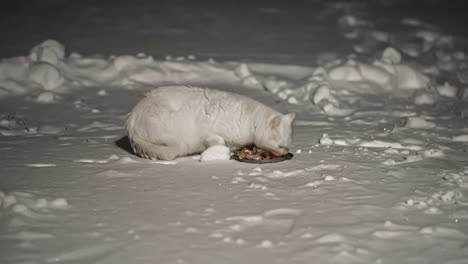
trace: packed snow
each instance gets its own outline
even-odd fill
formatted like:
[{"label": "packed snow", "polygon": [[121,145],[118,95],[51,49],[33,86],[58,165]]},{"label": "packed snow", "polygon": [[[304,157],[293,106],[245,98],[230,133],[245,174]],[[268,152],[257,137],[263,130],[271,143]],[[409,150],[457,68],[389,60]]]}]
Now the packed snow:
[{"label": "packed snow", "polygon": [[[324,4],[312,1],[317,8],[317,27],[330,26],[347,48],[320,50],[305,64],[295,54],[285,63],[281,54],[260,56],[228,55],[220,52],[205,56],[192,51],[178,55],[156,56],[145,50],[133,50],[134,54],[86,54],[70,48],[70,40],[52,36],[30,45],[29,53],[0,59],[0,244],[0,263],[370,263],[468,263],[468,60],[461,36],[439,25],[414,17],[402,17],[384,22],[371,15],[375,5],[350,1],[332,1]],[[216,144],[200,154],[169,161],[143,159],[133,154],[125,133],[126,115],[147,91],[166,84],[197,85],[244,94],[283,112],[296,112],[291,151],[293,159],[277,163],[249,164],[230,159],[230,149]],[[287,19],[303,13],[290,7],[263,7],[254,11],[243,10],[216,27],[222,35],[222,28],[249,22],[248,18]],[[194,38],[190,30],[200,31],[198,23],[188,23],[184,29],[182,25],[153,25],[167,36],[215,46],[207,36]],[[152,17],[142,8],[136,11],[138,18],[123,15],[121,27],[146,35],[143,24],[151,22]],[[77,10],[96,23],[103,23],[113,15],[100,6],[76,6]],[[224,9],[201,7],[195,11],[207,17],[220,19]],[[285,34],[296,39],[295,31],[280,30],[264,37],[268,43],[275,43],[274,34]],[[253,24],[246,34],[260,35],[262,28]],[[191,17],[175,4],[171,12]],[[315,35],[316,42],[327,42],[326,36]],[[379,1],[390,6],[399,1]]]}]

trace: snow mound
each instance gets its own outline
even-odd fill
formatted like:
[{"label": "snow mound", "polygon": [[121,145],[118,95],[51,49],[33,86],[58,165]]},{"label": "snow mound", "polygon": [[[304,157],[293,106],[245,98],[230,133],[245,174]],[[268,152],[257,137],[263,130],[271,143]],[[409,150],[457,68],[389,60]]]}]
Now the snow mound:
[{"label": "snow mound", "polygon": [[31,100],[41,104],[53,104],[58,102],[61,100],[61,96],[49,91],[45,92],[42,92],[35,97],[31,98],[33,99]]},{"label": "snow mound", "polygon": [[468,134],[463,134],[461,135],[453,136],[452,139],[453,142],[468,142]]},{"label": "snow mound", "polygon": [[329,137],[329,135],[325,133],[325,135],[324,133],[320,139],[319,138],[319,143],[322,145],[331,145],[333,144],[333,140]]},{"label": "snow mound", "polygon": [[435,123],[428,121],[421,117],[409,117],[407,118],[406,127],[410,128],[421,129],[430,129],[435,127],[436,125]]},{"label": "snow mound", "polygon": [[[403,60],[403,56],[395,47],[389,46],[379,53],[381,57],[370,62],[364,58],[351,54],[344,59],[336,59],[320,65],[309,75],[298,81],[280,78],[276,76],[267,78],[256,78],[262,80],[264,88],[290,104],[301,105],[307,105],[312,104],[318,106],[326,114],[332,116],[346,116],[355,112],[356,104],[363,96],[370,94],[372,95],[386,93],[393,97],[412,96],[413,91],[430,89],[431,79],[426,74],[423,69]],[[413,101],[418,104],[432,104],[436,99],[429,96],[421,96]]]},{"label": "snow mound", "polygon": [[[390,40],[389,33],[375,28],[367,21],[350,15],[339,19],[339,24],[354,35],[361,46],[359,54],[352,53],[341,58],[324,54],[318,58],[319,64],[316,68],[287,65],[236,62],[196,61],[194,57],[176,59],[158,60],[147,54],[109,56],[84,56],[72,51],[67,58],[64,45],[54,40],[47,40],[32,48],[29,56],[0,60],[0,97],[27,94],[37,91],[33,101],[40,103],[54,103],[61,99],[59,95],[73,89],[91,87],[100,88],[96,93],[100,96],[106,96],[108,91],[102,89],[104,85],[113,89],[146,89],[153,86],[172,84],[195,85],[231,85],[260,90],[266,90],[288,104],[306,107],[316,107],[329,116],[348,116],[356,112],[364,103],[375,104],[366,97],[384,94],[392,98],[411,97],[413,103],[417,105],[435,104],[440,97],[455,98],[460,89],[448,83],[438,85],[435,81],[442,71],[455,71],[460,83],[467,83],[466,57],[463,52],[450,50],[451,46],[450,36],[446,36],[420,25],[415,32],[416,38],[421,43],[421,47],[406,39]],[[433,62],[430,66],[424,65],[415,59],[424,56]],[[363,48],[369,39],[380,44],[373,48]],[[380,103],[385,103],[386,97],[379,96]],[[371,52],[376,56],[367,56]]]},{"label": "snow mound", "polygon": [[60,43],[54,40],[49,39],[38,45],[32,48],[30,54],[30,59],[34,62],[44,62],[56,66],[60,60],[64,59],[65,55],[65,50],[64,46]]},{"label": "snow mound", "polygon": [[442,85],[437,86],[437,90],[441,96],[450,97],[455,97],[457,94],[458,89],[455,87],[446,82]]},{"label": "snow mound", "polygon": [[34,63],[30,64],[28,71],[28,79],[33,82],[39,85],[46,90],[54,90],[61,86],[64,82],[64,79],[60,72],[54,65],[48,63],[40,62],[38,63]]},{"label": "snow mound", "polygon": [[53,40],[48,40],[34,47],[28,57],[19,57],[7,59],[0,61],[0,97],[11,95],[21,95],[37,89],[52,90],[56,90],[64,84],[64,78],[59,67],[60,63],[64,59],[65,51],[63,45]]},{"label": "snow mound", "polygon": [[210,147],[203,152],[202,153],[200,159],[201,162],[220,160],[229,160],[230,158],[230,149],[227,147],[223,145],[215,145]]},{"label": "snow mound", "polygon": [[436,99],[434,95],[427,93],[423,93],[418,95],[414,98],[414,103],[417,105],[431,105],[435,103],[436,101]]},{"label": "snow mound", "polygon": [[177,84],[187,84],[240,83],[248,87],[263,88],[252,74],[246,64],[239,64],[238,69],[227,63],[217,63],[213,61],[202,62],[198,61],[157,61],[151,56],[143,54],[114,56],[107,58],[96,56],[85,57],[73,52],[67,58],[64,45],[54,40],[47,40],[32,48],[29,56],[18,57],[0,60],[0,97],[28,94],[36,90],[44,90],[58,92],[65,92],[70,89],[81,86],[94,87],[105,84],[110,86],[126,88],[138,87],[144,85],[161,85],[170,83]]},{"label": "snow mound", "polygon": [[173,84],[190,84],[194,85],[220,83],[236,83],[240,81],[231,68],[223,64],[206,62],[186,61],[158,61],[150,56],[138,56],[125,55],[121,56],[106,58],[73,56],[68,58],[65,63],[61,65],[61,69],[67,79],[71,80],[75,83],[89,87],[94,87],[104,84],[110,84],[117,87],[138,87],[142,85],[162,85],[170,83]]},{"label": "snow mound", "polygon": [[58,134],[63,133],[66,129],[66,127],[65,126],[47,125],[42,125],[40,126],[39,126],[37,131],[38,133],[47,134]]},{"label": "snow mound", "polygon": [[392,47],[387,47],[383,52],[380,60],[377,60],[371,64],[351,60],[333,67],[328,71],[329,79],[336,81],[361,82],[368,82],[376,84],[382,88],[388,90],[396,90],[400,89],[405,90],[413,90],[425,88],[427,87],[429,80],[425,75],[414,68],[401,62],[401,54]]},{"label": "snow mound", "polygon": [[66,199],[62,198],[50,199],[42,198],[38,198],[35,194],[24,192],[15,192],[8,194],[0,191],[0,207],[2,211],[6,210],[18,216],[35,219],[41,219],[47,217],[47,215],[54,210],[61,210],[68,209],[69,205]]},{"label": "snow mound", "polygon": [[240,78],[243,85],[247,87],[253,88],[262,89],[263,87],[259,81],[254,77],[246,63],[241,63],[235,70],[235,74]]}]

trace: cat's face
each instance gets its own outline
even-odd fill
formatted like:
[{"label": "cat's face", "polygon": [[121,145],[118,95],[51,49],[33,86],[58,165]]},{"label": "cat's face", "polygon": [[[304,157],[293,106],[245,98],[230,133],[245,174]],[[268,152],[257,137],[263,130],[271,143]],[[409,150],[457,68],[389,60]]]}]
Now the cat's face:
[{"label": "cat's face", "polygon": [[256,138],[255,143],[257,147],[267,150],[271,152],[275,155],[280,156],[286,155],[289,151],[288,147],[291,143],[291,124],[295,117],[295,113],[291,113],[284,115],[278,115],[271,118],[267,123],[265,129],[260,137]]}]

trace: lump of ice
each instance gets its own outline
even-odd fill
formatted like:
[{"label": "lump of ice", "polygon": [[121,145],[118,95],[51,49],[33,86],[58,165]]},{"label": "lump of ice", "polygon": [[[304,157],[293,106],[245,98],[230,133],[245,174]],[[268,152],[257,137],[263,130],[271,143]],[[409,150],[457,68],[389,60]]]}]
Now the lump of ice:
[{"label": "lump of ice", "polygon": [[104,89],[99,90],[96,94],[96,95],[100,96],[104,96],[108,95],[107,91]]},{"label": "lump of ice", "polygon": [[224,160],[229,160],[230,158],[230,149],[227,147],[223,145],[215,145],[210,147],[203,152],[202,152],[200,157],[200,161],[205,162],[205,161]]},{"label": "lump of ice", "polygon": [[388,47],[383,51],[381,60],[385,63],[390,64],[397,64],[401,63],[401,59],[402,59],[401,55],[397,50],[392,47]]},{"label": "lump of ice", "polygon": [[346,65],[341,65],[331,69],[328,74],[329,74],[329,78],[333,80],[352,81],[362,81],[362,77],[357,68],[353,65],[345,64]]},{"label": "lump of ice", "polygon": [[345,116],[349,115],[353,113],[353,109],[341,108],[339,108],[334,105],[330,103],[323,106],[323,110],[327,115],[332,116]]},{"label": "lump of ice", "polygon": [[437,91],[438,91],[440,95],[447,97],[455,97],[457,93],[458,89],[455,87],[446,82],[442,85],[437,86]]},{"label": "lump of ice", "polygon": [[335,81],[362,82],[368,82],[376,84],[385,89],[392,88],[413,90],[427,87],[429,80],[424,74],[409,65],[401,64],[401,55],[398,51],[391,47],[388,47],[382,54],[381,60],[378,60],[372,64],[356,62],[351,60],[343,64],[334,65],[329,69],[328,74],[329,79]]},{"label": "lump of ice", "polygon": [[445,47],[452,48],[454,45],[454,37],[450,35],[443,35],[437,40],[436,45],[439,47]]},{"label": "lump of ice", "polygon": [[361,18],[356,17],[352,15],[347,15],[340,17],[338,21],[339,25],[340,25],[344,27],[352,27],[367,26],[371,26],[371,22],[369,21],[367,21]]},{"label": "lump of ice", "polygon": [[361,64],[358,64],[358,69],[361,75],[365,80],[382,85],[384,85],[388,84],[391,80],[391,76],[388,72],[383,69],[379,68],[375,66],[363,63],[359,63]]},{"label": "lump of ice", "polygon": [[67,200],[63,198],[58,198],[49,202],[49,204],[50,208],[55,209],[67,209],[69,206]]},{"label": "lump of ice", "polygon": [[452,141],[455,142],[468,142],[468,134],[462,134],[464,135],[460,135],[452,137]]},{"label": "lump of ice", "polygon": [[425,24],[419,20],[414,18],[405,18],[401,20],[400,23],[404,25],[418,27],[423,27]]},{"label": "lump of ice", "polygon": [[54,40],[49,39],[38,45],[32,48],[30,52],[30,57],[32,61],[37,62],[44,62],[49,63],[56,66],[59,60],[63,59],[65,55],[65,49],[63,45],[58,42]]},{"label": "lump of ice", "polygon": [[67,129],[63,126],[47,125],[43,125],[38,128],[38,133],[45,134],[59,134],[65,131]]},{"label": "lump of ice", "polygon": [[52,64],[45,62],[35,63],[30,65],[28,72],[28,79],[42,86],[43,89],[48,90],[53,90],[57,88],[62,85],[64,81],[63,77],[57,68]]},{"label": "lump of ice", "polygon": [[411,57],[415,58],[420,56],[422,52],[424,52],[428,51],[431,47],[428,45],[421,45],[414,43],[405,43],[399,48],[403,51],[402,52]]},{"label": "lump of ice", "polygon": [[113,61],[112,61],[115,68],[119,71],[120,71],[133,67],[146,64],[150,64],[150,63],[154,62],[154,60],[152,56],[138,57],[136,57],[128,55],[123,55],[121,56],[115,57]]},{"label": "lump of ice", "polygon": [[425,30],[421,30],[417,32],[416,32],[415,36],[422,39],[427,42],[432,43],[436,41],[440,36],[441,35],[431,30],[427,30],[423,29]]},{"label": "lump of ice", "polygon": [[419,89],[427,87],[429,80],[424,74],[418,71],[413,67],[401,63],[401,55],[398,51],[391,47],[385,49],[380,60],[374,62],[373,65],[378,67],[384,70],[393,75],[393,79],[395,82],[396,88],[413,90],[414,89]]},{"label": "lump of ice", "polygon": [[427,87],[429,80],[426,76],[421,73],[417,71],[413,68],[407,65],[396,65],[395,67],[396,73],[395,71],[396,78],[398,82],[397,87],[400,89],[405,89],[412,90],[419,89]]},{"label": "lump of ice", "polygon": [[452,55],[445,52],[440,51],[436,53],[437,60],[437,64],[436,64],[439,69],[443,71],[453,71],[457,69],[457,62],[453,56]]},{"label": "lump of ice", "polygon": [[434,95],[427,93],[417,95],[414,99],[414,103],[417,105],[431,105],[435,103],[436,101],[436,97],[435,99]]},{"label": "lump of ice", "polygon": [[422,156],[425,158],[437,158],[444,157],[445,155],[443,151],[438,149],[427,149],[422,152]]},{"label": "lump of ice", "polygon": [[242,85],[247,86],[245,87],[256,88],[260,89],[263,88],[262,84],[260,83],[256,77],[252,76],[248,76],[242,80]]},{"label": "lump of ice", "polygon": [[312,100],[314,104],[318,104],[321,101],[325,99],[327,99],[332,102],[335,103],[336,103],[336,99],[334,99],[330,92],[330,90],[328,86],[326,85],[322,85],[316,90]]},{"label": "lump of ice", "polygon": [[236,76],[237,76],[241,79],[243,79],[251,75],[250,69],[248,68],[247,64],[243,63],[236,68],[234,72],[235,72]]},{"label": "lump of ice", "polygon": [[388,42],[390,39],[389,33],[377,30],[373,30],[370,32],[370,36],[374,38],[376,40],[382,42]]},{"label": "lump of ice", "polygon": [[59,98],[59,97],[52,92],[42,92],[33,100],[39,103],[48,104],[56,103]]},{"label": "lump of ice", "polygon": [[410,128],[419,129],[430,129],[435,127],[436,125],[435,123],[428,121],[421,117],[408,117],[406,123],[406,127]]},{"label": "lump of ice", "polygon": [[328,134],[324,133],[320,139],[319,138],[319,143],[322,145],[331,145],[333,144],[333,140],[330,138]]},{"label": "lump of ice", "polygon": [[274,78],[267,78],[267,79],[263,81],[263,85],[267,91],[271,92],[271,93],[275,94],[281,90],[282,88],[286,87],[288,83],[286,81],[282,80],[278,80]]},{"label": "lump of ice", "polygon": [[269,240],[264,240],[259,244],[256,246],[259,248],[269,248],[273,247],[273,242]]},{"label": "lump of ice", "polygon": [[455,59],[460,60],[464,60],[466,57],[465,53],[462,51],[457,51],[452,54],[452,55]]},{"label": "lump of ice", "polygon": [[298,105],[302,103],[297,99],[298,98],[293,97],[289,97],[287,101],[289,104],[293,104]]},{"label": "lump of ice", "polygon": [[243,85],[248,87],[255,88],[263,88],[263,87],[256,77],[253,76],[247,64],[243,63],[242,62],[234,71],[234,72],[238,78],[240,78]]}]

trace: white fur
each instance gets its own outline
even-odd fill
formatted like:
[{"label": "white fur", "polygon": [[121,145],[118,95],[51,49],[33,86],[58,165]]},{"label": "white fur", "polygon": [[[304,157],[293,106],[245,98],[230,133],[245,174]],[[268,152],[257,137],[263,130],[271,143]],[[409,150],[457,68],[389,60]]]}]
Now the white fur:
[{"label": "white fur", "polygon": [[126,125],[130,141],[134,151],[143,158],[171,160],[177,157],[202,152],[210,146],[219,145],[225,145],[231,150],[236,150],[248,145],[254,144],[263,149],[269,150],[278,155],[286,154],[291,140],[291,123],[295,117],[294,113],[284,115],[263,104],[252,99],[241,95],[204,88],[181,86],[166,86],[151,90],[134,108],[129,114]]},{"label": "white fur", "polygon": [[230,158],[230,150],[227,146],[221,145],[215,145],[208,148],[204,151],[201,154],[200,161],[204,162],[204,161],[225,160],[229,160]]}]

